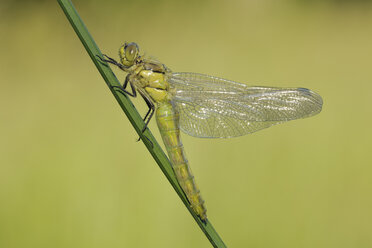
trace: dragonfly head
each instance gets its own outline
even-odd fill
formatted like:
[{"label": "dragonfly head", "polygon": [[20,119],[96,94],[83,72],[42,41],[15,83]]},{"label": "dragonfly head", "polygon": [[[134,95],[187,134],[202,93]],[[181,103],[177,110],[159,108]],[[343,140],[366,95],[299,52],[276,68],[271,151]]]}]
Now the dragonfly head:
[{"label": "dragonfly head", "polygon": [[123,65],[129,67],[135,64],[137,59],[138,57],[139,59],[139,48],[137,44],[133,42],[129,43],[126,43],[120,47],[119,51],[120,61]]}]

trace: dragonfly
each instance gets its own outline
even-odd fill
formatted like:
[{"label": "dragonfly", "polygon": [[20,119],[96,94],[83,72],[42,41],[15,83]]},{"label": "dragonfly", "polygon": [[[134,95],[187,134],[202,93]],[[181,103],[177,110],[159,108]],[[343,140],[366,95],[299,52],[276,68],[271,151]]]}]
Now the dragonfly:
[{"label": "dragonfly", "polygon": [[134,97],[138,94],[143,98],[149,109],[144,118],[145,126],[143,132],[154,115],[164,144],[175,175],[193,210],[204,223],[207,219],[206,208],[188,162],[180,136],[180,130],[189,135],[202,138],[228,138],[246,135],[271,126],[291,120],[313,116],[321,111],[323,102],[321,96],[307,88],[287,88],[252,86],[212,76],[197,73],[185,72],[173,72],[163,64],[154,59],[140,55],[139,47],[134,41],[121,46],[119,50],[119,62],[105,54],[101,60],[116,66],[128,74],[122,86],[116,86],[121,93]]}]

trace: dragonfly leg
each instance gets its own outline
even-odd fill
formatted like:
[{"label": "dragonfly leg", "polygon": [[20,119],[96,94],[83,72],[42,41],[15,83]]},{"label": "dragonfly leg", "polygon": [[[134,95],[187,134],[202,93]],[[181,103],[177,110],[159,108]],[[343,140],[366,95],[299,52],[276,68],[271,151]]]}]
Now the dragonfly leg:
[{"label": "dragonfly leg", "polygon": [[[126,94],[132,97],[137,97],[137,92],[135,89],[134,85],[130,82],[129,77],[129,75],[127,75],[127,76],[124,83],[123,82],[123,86],[112,86],[112,88],[117,88],[119,93],[126,95]],[[155,105],[142,93],[139,91],[141,96],[142,96],[146,103],[149,108],[149,110],[145,116],[143,120],[144,122],[151,111],[152,111],[151,117],[152,116],[155,109]],[[145,122],[145,126],[142,131],[142,133],[144,132],[147,127],[149,120],[149,118],[147,122]],[[127,90],[126,89],[128,85],[129,84],[130,84],[132,92],[132,93]],[[146,138],[150,143],[153,148],[153,143],[145,136]],[[137,142],[141,140],[140,136],[137,141]]]},{"label": "dragonfly leg", "polygon": [[144,132],[146,129],[149,123],[152,118],[155,111],[155,107],[154,104],[151,103],[152,105],[149,111],[148,112],[150,113],[148,118],[146,122],[145,121],[145,126],[142,132]]},{"label": "dragonfly leg", "polygon": [[[154,145],[153,144],[147,136],[144,136],[146,140],[150,143],[152,150],[154,147]],[[138,141],[137,139],[137,143],[140,139],[140,137]]]},{"label": "dragonfly leg", "polygon": [[[128,74],[123,85],[124,86],[112,86],[112,88],[117,88],[120,93],[124,95],[126,94],[132,97],[136,97],[137,95],[134,85],[129,81],[129,74]],[[128,83],[129,83],[131,87],[132,93],[127,90],[126,90]]]},{"label": "dragonfly leg", "polygon": [[[146,129],[147,125],[148,124],[152,116],[155,109],[155,107],[153,103],[147,96],[140,92],[140,94],[145,101],[149,109],[148,110],[148,111],[145,116],[143,120],[146,124],[146,126],[143,128]],[[146,123],[146,118],[148,117],[150,113],[151,113],[151,114],[148,121]]]},{"label": "dragonfly leg", "polygon": [[118,67],[123,70],[127,69],[127,67],[122,64],[118,62],[114,59],[104,54],[103,53],[104,58],[103,58],[98,55],[95,55],[103,62],[105,62],[110,63]]},{"label": "dragonfly leg", "polygon": [[[145,123],[145,125],[141,132],[143,133],[146,129],[153,115],[155,110],[155,106],[151,100],[145,95],[139,91],[140,94],[146,103],[149,109],[145,116],[143,120]],[[137,142],[140,141],[141,138],[139,137],[137,141]],[[151,144],[153,143],[148,139],[148,142],[149,140]],[[147,118],[147,122],[146,120]],[[153,145],[152,146],[153,148]]]},{"label": "dragonfly leg", "polygon": [[[142,94],[141,95],[145,101],[149,108],[149,109],[144,119],[145,123],[145,125],[142,131],[143,132],[145,131],[149,123],[152,118],[155,111],[155,106],[151,100],[146,96]],[[146,120],[147,117],[147,122]]]}]

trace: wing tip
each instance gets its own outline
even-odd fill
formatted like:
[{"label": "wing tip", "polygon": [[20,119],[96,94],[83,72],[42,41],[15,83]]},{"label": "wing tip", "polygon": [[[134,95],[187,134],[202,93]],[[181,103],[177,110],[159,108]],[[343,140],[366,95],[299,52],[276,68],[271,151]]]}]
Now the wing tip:
[{"label": "wing tip", "polygon": [[321,111],[323,107],[323,100],[321,96],[317,93],[309,89],[300,87],[296,89],[304,95],[304,96],[310,100],[313,106],[312,108],[313,112],[312,110],[307,117],[315,115],[321,112]]}]

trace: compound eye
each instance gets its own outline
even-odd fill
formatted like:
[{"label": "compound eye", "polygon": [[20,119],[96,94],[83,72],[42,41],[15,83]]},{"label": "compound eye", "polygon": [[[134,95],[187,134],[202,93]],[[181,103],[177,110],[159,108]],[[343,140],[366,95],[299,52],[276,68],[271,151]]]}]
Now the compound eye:
[{"label": "compound eye", "polygon": [[135,60],[137,58],[139,50],[138,45],[136,43],[132,42],[133,43],[129,43],[125,48],[125,56],[127,60],[127,61],[131,61],[131,62]]}]

